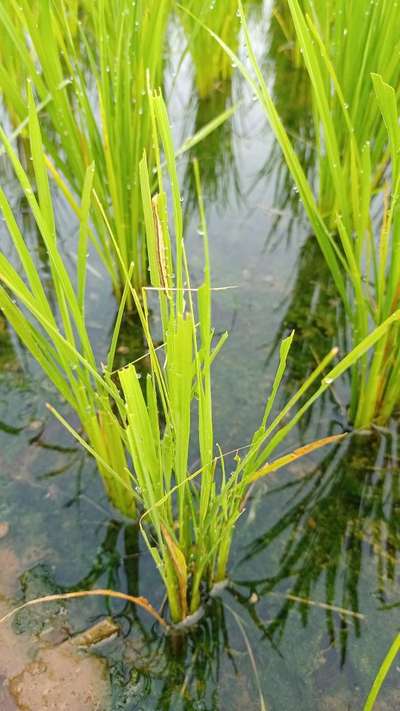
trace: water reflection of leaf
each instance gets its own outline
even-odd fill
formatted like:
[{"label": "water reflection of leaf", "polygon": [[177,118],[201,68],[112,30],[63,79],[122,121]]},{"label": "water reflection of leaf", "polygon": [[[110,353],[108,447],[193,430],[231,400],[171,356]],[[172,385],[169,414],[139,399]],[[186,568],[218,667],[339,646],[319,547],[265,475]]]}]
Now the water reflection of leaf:
[{"label": "water reflection of leaf", "polygon": [[[266,361],[267,366],[279,347],[280,342],[288,332],[294,330],[295,335],[291,352],[288,359],[285,378],[286,388],[295,391],[310,374],[316,365],[332,347],[338,343],[338,328],[343,331],[342,314],[334,285],[322,254],[315,238],[311,234],[304,243],[300,251],[297,263],[297,275],[280,325]],[[306,430],[316,408],[322,413],[327,398],[332,398],[332,391],[327,391],[308,412],[299,425],[302,431]],[[339,402],[343,424],[347,423],[345,404]]]},{"label": "water reflection of leaf", "polygon": [[[187,37],[188,47],[192,60],[195,84],[198,95],[202,98],[210,96],[219,89],[220,85],[232,77],[234,66],[224,51],[200,23],[214,32],[234,51],[238,49],[240,32],[240,23],[236,0],[214,0],[210,3],[205,0],[187,0],[178,7],[178,14]],[[259,20],[262,16],[263,6],[263,0],[242,0],[249,18],[253,16]]]},{"label": "water reflection of leaf", "polygon": [[7,371],[14,370],[19,368],[11,338],[11,334],[4,318],[2,314],[0,314],[0,373]]},{"label": "water reflection of leaf", "polygon": [[[333,449],[312,472],[282,487],[292,494],[286,510],[275,524],[248,545],[244,561],[252,560],[272,546],[280,551],[277,569],[273,574],[243,584],[262,597],[277,591],[282,595],[282,603],[278,612],[265,628],[271,638],[278,639],[284,634],[291,610],[295,607],[299,609],[304,626],[308,624],[311,606],[308,601],[321,599],[321,588],[325,587],[325,599],[321,601],[325,611],[327,632],[331,643],[340,649],[341,663],[345,662],[349,631],[352,626],[357,636],[361,634],[362,611],[360,603],[360,580],[363,575],[371,575],[371,559],[375,561],[375,593],[382,603],[389,598],[396,581],[398,550],[400,543],[400,471],[397,447],[397,432],[367,436],[355,435],[347,442]],[[279,487],[267,494],[267,499],[283,488]]]},{"label": "water reflection of leaf", "polygon": [[[206,202],[226,207],[228,198],[238,200],[240,199],[239,171],[235,158],[233,140],[233,129],[232,118],[223,123],[210,134],[205,141],[202,141],[195,146],[190,153],[192,158],[196,157],[200,164],[202,180],[202,189]],[[232,87],[231,81],[227,80],[219,85],[218,89],[209,96],[200,100],[194,93],[192,102],[195,119],[193,133],[196,133],[226,110],[230,106]],[[186,198],[185,210],[187,219],[197,207],[197,195],[193,169],[190,163],[186,170],[184,181],[185,194]]]}]

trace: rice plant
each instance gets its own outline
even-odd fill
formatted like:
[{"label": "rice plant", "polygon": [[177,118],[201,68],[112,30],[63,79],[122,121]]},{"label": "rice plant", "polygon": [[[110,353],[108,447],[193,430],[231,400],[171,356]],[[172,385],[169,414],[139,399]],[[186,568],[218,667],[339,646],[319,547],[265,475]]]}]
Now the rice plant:
[{"label": "rice plant", "polygon": [[[335,181],[328,153],[324,148],[327,126],[322,122],[319,108],[321,93],[310,65],[301,27],[305,18],[310,31],[310,37],[325,58],[319,63],[321,79],[323,83],[345,179],[346,187],[351,185],[354,160],[354,143],[360,152],[369,141],[372,189],[379,185],[390,158],[387,146],[387,133],[375,94],[371,74],[378,74],[399,93],[400,89],[400,66],[398,60],[400,49],[400,41],[397,29],[398,23],[398,8],[396,3],[381,1],[365,4],[354,1],[337,0],[333,3],[322,0],[299,0],[300,12],[293,3],[290,7],[293,22],[296,46],[302,55],[312,82],[312,104],[314,119],[314,130],[317,143],[319,196],[320,209],[324,215],[334,214],[342,208],[336,204]],[[336,91],[328,91],[332,76],[329,65],[334,68]],[[356,220],[352,228],[357,230]],[[350,125],[346,120],[347,113]]]},{"label": "rice plant", "polygon": [[[26,0],[11,0],[0,7],[0,24],[2,36],[9,59],[0,69],[0,87],[15,122],[24,122],[26,115],[25,77],[30,79],[36,92],[39,107],[45,108],[46,119],[44,137],[48,167],[63,188],[72,206],[76,207],[75,199],[69,193],[67,185],[79,196],[82,192],[88,166],[95,162],[94,187],[99,200],[92,207],[92,218],[95,229],[91,231],[91,238],[112,279],[115,292],[121,294],[129,265],[133,261],[133,278],[137,286],[147,281],[147,260],[142,239],[138,169],[139,161],[145,146],[152,166],[149,119],[145,94],[148,74],[152,85],[160,85],[162,78],[164,40],[171,1],[167,0],[151,3],[141,0],[133,3],[127,0],[110,3],[106,1],[81,3],[83,21],[79,19],[77,3],[70,4],[54,0],[31,4]],[[116,255],[103,219],[100,202],[104,209],[115,236],[122,259]],[[15,63],[17,73],[10,70]]]},{"label": "rice plant", "polygon": [[[271,26],[277,33],[278,27],[285,40],[284,52],[280,52],[273,60],[279,65],[281,53],[288,57],[291,65],[291,80],[284,82],[281,77],[276,77],[275,87],[278,91],[276,105],[287,130],[292,129],[285,116],[293,102],[287,102],[285,107],[279,99],[279,95],[285,86],[289,86],[287,90],[297,94],[297,100],[306,90],[310,100],[302,111],[297,111],[297,120],[302,122],[301,132],[312,129],[314,135],[316,166],[313,161],[308,174],[317,180],[319,205],[324,216],[332,215],[333,219],[337,210],[336,197],[330,163],[325,150],[325,126],[320,120],[319,106],[321,93],[314,81],[308,82],[308,88],[304,84],[302,76],[309,68],[304,42],[298,23],[298,17],[303,16],[311,32],[312,39],[325,58],[320,64],[320,78],[326,90],[326,96],[347,185],[351,183],[352,150],[354,141],[361,152],[366,142],[370,140],[371,168],[373,187],[378,186],[389,159],[386,132],[374,93],[370,73],[377,73],[399,93],[400,87],[400,68],[397,59],[400,48],[396,22],[398,14],[396,4],[380,1],[364,5],[356,1],[336,0],[330,3],[323,0],[298,0],[298,8],[283,0],[276,0]],[[334,67],[336,91],[328,91],[331,80],[329,65]],[[343,102],[351,121],[351,132],[343,116]],[[293,70],[298,75],[293,82]],[[280,79],[280,88],[276,83]]]},{"label": "rice plant", "polygon": [[[175,260],[172,268],[172,248],[170,240],[160,157],[158,180],[161,192],[152,197],[147,157],[142,160],[140,168],[143,203],[152,288],[157,289],[162,327],[163,354],[161,362],[151,334],[146,290],[134,296],[148,343],[151,366],[143,393],[134,363],[118,372],[126,407],[126,437],[136,480],[145,511],[142,521],[142,529],[167,590],[171,619],[176,622],[197,611],[201,603],[202,587],[225,579],[231,541],[235,524],[240,515],[245,492],[252,481],[265,473],[262,469],[269,454],[284,434],[278,430],[274,444],[265,445],[266,436],[277,428],[278,423],[272,423],[266,433],[266,421],[273,402],[270,398],[262,427],[245,457],[238,460],[235,470],[230,477],[225,476],[223,457],[216,457],[213,430],[211,379],[211,365],[227,335],[214,345],[211,323],[211,282],[206,229],[198,172],[195,168],[200,201],[201,231],[204,236],[205,260],[204,284],[196,292],[192,291],[183,243],[181,200],[179,194],[173,148],[168,130],[166,109],[159,94],[152,99],[155,124],[162,139],[171,180],[175,236]],[[191,435],[195,437],[200,457],[199,470],[190,473],[190,453]],[[196,425],[192,424],[194,399],[197,399]],[[219,462],[222,469],[219,485],[215,470]],[[283,344],[283,353],[288,350],[291,338]]]},{"label": "rice plant", "polygon": [[[373,219],[372,211],[376,181],[373,171],[374,141],[358,145],[351,114],[333,62],[313,20],[302,12],[298,0],[288,0],[297,36],[313,89],[316,116],[323,138],[317,142],[318,155],[330,176],[330,194],[334,196],[334,210],[325,215],[320,206],[317,188],[308,180],[277,111],[252,46],[240,0],[239,6],[252,73],[230,48],[213,31],[209,31],[246,78],[262,105],[279,142],[314,232],[328,265],[345,310],[354,346],[361,342],[374,326],[379,325],[398,308],[400,296],[400,253],[398,247],[400,220],[398,205],[400,186],[399,164],[400,136],[396,92],[378,73],[372,76],[367,96],[375,103],[375,113],[379,112],[381,125],[377,136],[385,135],[390,166],[380,190],[381,218]],[[367,427],[373,422],[386,423],[400,403],[400,354],[398,326],[389,331],[370,356],[362,358],[353,368],[350,418],[356,427]],[[342,134],[348,136],[350,155],[344,150],[331,108],[333,91],[341,116]],[[367,111],[369,104],[365,99],[361,113]],[[386,29],[391,26],[387,17]],[[374,9],[379,3],[371,5]]]},{"label": "rice plant", "polygon": [[[204,242],[204,281],[198,289],[192,288],[183,240],[183,219],[174,152],[165,105],[159,93],[150,97],[159,191],[154,195],[146,154],[140,164],[140,180],[152,287],[131,291],[147,341],[150,369],[143,384],[134,362],[118,372],[123,402],[119,409],[121,436],[132,464],[131,477],[144,510],[141,520],[141,530],[166,587],[171,619],[175,624],[199,612],[203,598],[212,586],[225,582],[235,525],[245,509],[246,495],[254,482],[294,460],[337,439],[337,436],[324,438],[271,461],[271,456],[318,397],[359,357],[382,336],[392,321],[400,317],[398,312],[322,378],[323,374],[335,356],[336,348],[328,354],[273,420],[271,415],[276,395],[283,376],[293,334],[281,343],[279,365],[260,425],[248,446],[237,450],[232,471],[227,470],[229,458],[218,449],[213,435],[212,365],[226,338],[226,333],[216,340],[211,321],[211,279],[207,232],[198,165],[194,164],[200,211],[200,229]],[[152,333],[149,306],[149,294],[158,296],[162,345],[157,345]],[[175,243],[171,244],[165,181],[160,154],[157,149],[160,139],[169,176]],[[199,467],[191,468],[191,453],[194,449],[199,455]],[[58,415],[73,435],[72,428]]]},{"label": "rice plant", "polygon": [[[4,191],[0,187],[0,208],[14,248],[17,262],[0,251],[0,306],[4,315],[22,342],[52,382],[65,402],[76,412],[86,437],[97,452],[97,464],[108,494],[115,505],[126,515],[135,517],[135,498],[126,466],[125,454],[117,425],[118,390],[111,380],[105,381],[99,372],[88,333],[85,311],[85,293],[87,269],[87,255],[94,174],[93,166],[87,167],[79,210],[80,223],[76,274],[72,277],[67,270],[60,250],[43,146],[35,105],[31,90],[29,96],[29,123],[30,147],[35,183],[30,181],[4,131],[0,127],[0,138],[36,223],[48,260],[53,294],[47,295],[37,266],[10,206]],[[112,367],[121,316],[117,322],[109,354],[109,365]],[[121,300],[121,312],[127,298]]]},{"label": "rice plant", "polygon": [[[232,73],[232,63],[226,54],[199,25],[193,22],[191,16],[184,12],[180,12],[180,18],[188,38],[188,47],[193,61],[195,82],[200,99],[204,99],[218,89],[220,85],[231,79]],[[190,0],[184,5],[187,9],[200,18],[224,39],[227,44],[235,50],[237,49],[240,26],[239,19],[236,13],[237,5],[236,0]]]}]

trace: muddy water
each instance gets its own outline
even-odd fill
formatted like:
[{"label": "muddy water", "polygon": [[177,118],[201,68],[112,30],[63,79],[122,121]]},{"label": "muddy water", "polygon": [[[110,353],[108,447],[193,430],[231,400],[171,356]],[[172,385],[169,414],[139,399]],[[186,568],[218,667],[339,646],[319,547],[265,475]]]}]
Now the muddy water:
[{"label": "muddy water", "polygon": [[[61,711],[87,711],[109,708],[111,694],[107,666],[105,661],[81,651],[74,638],[71,638],[66,611],[61,608],[56,615],[48,611],[41,630],[33,634],[14,627],[8,623],[3,623],[0,629],[0,708],[4,711],[20,710],[25,711],[42,711],[57,709]],[[17,581],[25,569],[37,559],[39,552],[34,549],[27,549],[26,554],[20,560],[15,554],[10,544],[3,540],[0,550],[0,567],[3,572],[1,578],[0,617],[5,616],[15,605],[13,600],[17,589]]]}]

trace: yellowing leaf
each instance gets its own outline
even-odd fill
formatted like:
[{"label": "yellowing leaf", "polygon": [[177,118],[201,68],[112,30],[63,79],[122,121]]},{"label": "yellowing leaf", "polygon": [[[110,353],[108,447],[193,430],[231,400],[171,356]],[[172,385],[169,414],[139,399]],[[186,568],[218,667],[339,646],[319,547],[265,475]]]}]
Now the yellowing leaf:
[{"label": "yellowing leaf", "polygon": [[158,264],[160,281],[162,286],[165,290],[168,297],[170,297],[168,272],[166,252],[162,222],[161,221],[158,208],[159,195],[155,195],[152,199],[152,203],[154,223],[155,226],[156,240],[157,260]]},{"label": "yellowing leaf", "polygon": [[271,473],[304,456],[322,447],[341,440],[346,437],[345,433],[340,435],[335,435],[323,438],[315,441],[297,449],[292,452],[277,459],[270,463],[266,463],[262,468],[257,471],[250,477],[249,481],[253,482],[266,475]]},{"label": "yellowing leaf", "polygon": [[181,550],[175,542],[165,526],[161,523],[162,532],[166,542],[167,547],[171,557],[178,580],[181,608],[181,612],[182,620],[187,614],[187,567],[185,557]]}]

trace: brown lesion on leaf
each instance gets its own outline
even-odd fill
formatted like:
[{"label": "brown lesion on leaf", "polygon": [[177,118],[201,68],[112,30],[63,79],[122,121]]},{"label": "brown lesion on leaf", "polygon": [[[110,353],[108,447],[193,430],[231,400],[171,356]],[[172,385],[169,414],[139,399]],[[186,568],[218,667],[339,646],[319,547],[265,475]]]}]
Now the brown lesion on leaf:
[{"label": "brown lesion on leaf", "polygon": [[166,245],[165,246],[164,232],[159,210],[159,195],[157,194],[152,199],[153,216],[155,228],[157,261],[161,287],[164,289],[168,297],[171,297],[170,290]]}]

